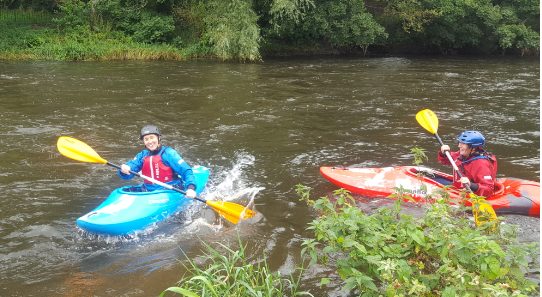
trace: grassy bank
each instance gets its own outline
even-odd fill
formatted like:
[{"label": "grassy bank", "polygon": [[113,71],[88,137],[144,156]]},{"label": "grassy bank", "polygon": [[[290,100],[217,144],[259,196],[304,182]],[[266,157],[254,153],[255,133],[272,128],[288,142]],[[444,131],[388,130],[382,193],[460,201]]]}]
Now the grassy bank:
[{"label": "grassy bank", "polygon": [[20,23],[9,21],[1,21],[0,27],[0,53],[0,61],[21,61],[30,60],[53,61],[85,61],[108,60],[183,60],[204,57],[212,58],[210,48],[194,45],[179,48],[170,44],[149,44],[136,42],[130,37],[125,36],[122,32],[109,31],[103,32],[94,32],[90,30],[75,30],[71,32],[61,32],[57,29],[55,24],[39,24]]}]

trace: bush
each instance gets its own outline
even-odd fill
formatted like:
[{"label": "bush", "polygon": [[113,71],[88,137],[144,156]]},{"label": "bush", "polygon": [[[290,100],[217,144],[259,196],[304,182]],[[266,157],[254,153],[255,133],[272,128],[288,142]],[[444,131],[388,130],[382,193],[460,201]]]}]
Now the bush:
[{"label": "bush", "polygon": [[90,21],[90,4],[88,4],[79,0],[68,0],[59,7],[58,18],[54,18],[53,20],[57,25],[59,30],[71,32],[76,31],[84,30],[89,27]]},{"label": "bush", "polygon": [[[309,266],[319,261],[327,265],[331,257],[338,257],[334,264],[338,273],[345,282],[344,290],[356,290],[364,296],[525,296],[539,296],[536,284],[525,279],[525,273],[530,267],[528,260],[532,252],[539,249],[539,243],[519,244],[516,238],[516,228],[505,224],[495,230],[492,223],[486,223],[478,227],[456,208],[452,208],[444,198],[437,198],[434,204],[429,204],[423,218],[419,219],[401,213],[402,200],[410,198],[402,188],[397,188],[397,198],[393,209],[382,208],[372,215],[363,214],[355,205],[355,201],[345,189],[334,191],[337,198],[334,202],[325,196],[313,202],[309,198],[310,188],[298,185],[298,191],[308,203],[321,213],[319,218],[311,223],[308,229],[313,230],[316,238],[304,241],[303,253],[308,253],[311,258]],[[323,278],[321,283],[325,284],[330,281]]]},{"label": "bush", "polygon": [[134,41],[138,42],[149,43],[157,43],[170,41],[173,35],[175,29],[174,20],[172,16],[159,15],[155,13],[148,11],[143,11],[141,15],[141,19],[138,23],[132,24],[131,30],[133,30],[133,35]]}]

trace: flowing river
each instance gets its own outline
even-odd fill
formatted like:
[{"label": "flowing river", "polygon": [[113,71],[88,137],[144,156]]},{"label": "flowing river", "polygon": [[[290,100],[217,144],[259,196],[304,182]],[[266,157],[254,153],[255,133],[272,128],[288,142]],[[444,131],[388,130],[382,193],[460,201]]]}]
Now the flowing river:
[{"label": "flowing river", "polygon": [[[208,61],[166,62],[34,62],[0,63],[0,252],[0,296],[156,296],[182,278],[186,258],[201,259],[203,245],[200,240],[215,246],[221,243],[234,249],[239,247],[238,236],[246,246],[249,260],[256,261],[265,255],[271,271],[280,271],[284,277],[301,265],[301,243],[314,235],[306,227],[316,216],[295,192],[295,185],[301,184],[312,187],[312,199],[330,194],[336,187],[320,175],[319,166],[383,167],[412,164],[411,148],[425,148],[431,159],[423,164],[451,174],[451,168],[437,164],[436,155],[439,146],[434,137],[417,124],[414,114],[429,107],[440,118],[439,133],[445,143],[455,148],[455,135],[464,130],[477,129],[486,135],[488,150],[499,158],[499,176],[540,181],[540,60],[466,57],[390,57],[372,58],[348,57],[313,57],[309,58],[273,58],[257,64]],[[76,227],[76,219],[94,209],[117,187],[142,183],[136,179],[125,181],[119,178],[114,167],[78,162],[60,155],[55,145],[59,136],[70,136],[84,141],[111,163],[121,164],[133,158],[144,147],[138,139],[140,129],[147,124],[157,125],[163,133],[163,143],[176,149],[189,164],[207,166],[211,173],[210,182],[202,197],[210,200],[220,198],[244,205],[250,204],[260,213],[257,217],[236,225],[218,224],[214,211],[195,201],[189,210],[132,237],[105,237],[86,234]],[[301,288],[319,296],[348,296],[332,269],[317,265],[304,273]],[[539,240],[539,219],[509,216],[522,225],[527,240]],[[332,277],[335,283],[319,288],[320,277]]]}]

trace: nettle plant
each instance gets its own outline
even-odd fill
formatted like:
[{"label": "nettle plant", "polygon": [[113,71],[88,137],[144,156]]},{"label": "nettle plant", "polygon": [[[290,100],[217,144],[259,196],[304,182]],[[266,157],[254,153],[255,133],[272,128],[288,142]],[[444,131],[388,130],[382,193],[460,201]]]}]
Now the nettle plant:
[{"label": "nettle plant", "polygon": [[[491,222],[477,226],[466,214],[464,207],[453,207],[448,202],[447,187],[427,199],[425,216],[419,219],[401,212],[405,200],[413,200],[403,188],[394,188],[397,193],[390,196],[396,199],[393,209],[381,208],[372,214],[363,214],[348,190],[336,189],[332,198],[322,197],[314,201],[309,199],[311,188],[298,184],[297,191],[308,204],[318,211],[319,217],[309,224],[308,230],[313,230],[316,238],[304,240],[302,253],[311,256],[310,266],[318,262],[336,267],[338,275],[346,282],[342,290],[351,290],[363,296],[539,296],[539,285],[526,279],[525,274],[531,267],[538,267],[539,243],[519,243],[517,239],[517,227],[503,223],[497,229]],[[329,283],[330,279],[322,278],[321,285]]]}]

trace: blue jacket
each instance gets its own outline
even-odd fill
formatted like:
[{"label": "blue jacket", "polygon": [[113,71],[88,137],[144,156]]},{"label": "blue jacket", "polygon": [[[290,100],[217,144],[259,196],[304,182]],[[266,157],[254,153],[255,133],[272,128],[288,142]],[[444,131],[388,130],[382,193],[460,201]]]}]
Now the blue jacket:
[{"label": "blue jacket", "polygon": [[[175,150],[166,146],[162,146],[158,154],[162,154],[162,162],[167,166],[171,167],[175,173],[177,173],[184,183],[185,189],[192,185],[194,190],[196,189],[196,184],[192,169]],[[141,152],[132,160],[125,163],[135,172],[140,172],[144,163],[143,159],[150,154],[150,151],[146,149]],[[134,174],[125,175],[118,169],[118,173],[121,178],[125,180],[129,180],[133,178]],[[147,183],[146,187],[151,191],[153,191],[162,188],[161,186],[153,184],[149,186]],[[179,180],[175,180],[167,183],[173,185],[183,183]]]}]

